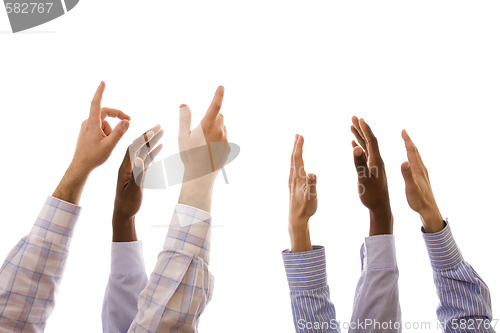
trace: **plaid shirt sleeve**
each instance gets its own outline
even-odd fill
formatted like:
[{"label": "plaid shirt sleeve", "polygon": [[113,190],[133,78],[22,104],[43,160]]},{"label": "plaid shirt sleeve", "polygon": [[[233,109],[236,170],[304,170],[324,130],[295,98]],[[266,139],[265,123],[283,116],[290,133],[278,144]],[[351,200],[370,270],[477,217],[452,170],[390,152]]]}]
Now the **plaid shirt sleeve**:
[{"label": "plaid shirt sleeve", "polygon": [[495,332],[496,321],[492,321],[491,299],[489,290],[486,284],[472,267],[471,265],[465,262],[451,232],[450,227],[447,223],[442,231],[435,233],[426,233],[422,228],[422,232],[432,266],[434,279],[440,303],[436,312],[444,332],[448,333],[455,332],[486,332],[490,333]]},{"label": "plaid shirt sleeve", "polygon": [[19,241],[17,245],[11,250],[0,270],[0,332],[43,332],[46,322],[54,307],[54,298],[60,283],[68,253],[68,249],[76,222],[81,208],[53,197],[48,197],[30,233]]},{"label": "plaid shirt sleeve", "polygon": [[213,278],[208,269],[209,263],[209,256],[211,216],[207,213],[193,207],[178,204],[173,215],[163,249],[159,254],[156,266],[145,288],[140,294],[138,304],[138,313],[131,325],[129,332],[153,333],[158,332],[197,332],[199,317],[210,300],[213,289]]}]

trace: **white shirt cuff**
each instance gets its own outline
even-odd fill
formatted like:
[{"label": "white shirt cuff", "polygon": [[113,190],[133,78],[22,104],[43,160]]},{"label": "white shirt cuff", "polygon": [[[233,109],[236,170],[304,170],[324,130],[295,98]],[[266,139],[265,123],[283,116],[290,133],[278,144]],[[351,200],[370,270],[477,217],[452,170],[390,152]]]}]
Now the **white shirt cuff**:
[{"label": "white shirt cuff", "polygon": [[362,270],[369,269],[367,270],[376,269],[386,269],[397,268],[395,241],[394,235],[375,235],[377,236],[366,237],[361,249]]},{"label": "white shirt cuff", "polygon": [[111,275],[135,275],[145,273],[145,268],[142,249],[142,241],[135,241],[131,242],[112,242],[111,263]]}]

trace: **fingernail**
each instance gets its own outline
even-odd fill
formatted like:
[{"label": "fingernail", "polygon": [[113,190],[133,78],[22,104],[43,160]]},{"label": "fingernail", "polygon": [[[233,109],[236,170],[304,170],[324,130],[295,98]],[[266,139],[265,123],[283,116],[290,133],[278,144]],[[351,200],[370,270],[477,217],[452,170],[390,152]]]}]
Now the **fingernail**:
[{"label": "fingernail", "polygon": [[134,160],[134,164],[136,168],[140,168],[141,166],[141,162],[139,158],[137,158]]},{"label": "fingernail", "polygon": [[185,104],[181,104],[180,107],[181,109],[187,107],[187,105]]},{"label": "fingernail", "polygon": [[125,120],[124,119],[121,123],[122,126],[126,129],[130,128],[129,127],[129,122]]},{"label": "fingernail", "polygon": [[408,170],[410,167],[410,163],[408,162],[404,164],[403,168],[404,170]]},{"label": "fingernail", "polygon": [[360,157],[361,156],[363,152],[362,149],[355,149],[355,153],[354,151],[356,157]]}]

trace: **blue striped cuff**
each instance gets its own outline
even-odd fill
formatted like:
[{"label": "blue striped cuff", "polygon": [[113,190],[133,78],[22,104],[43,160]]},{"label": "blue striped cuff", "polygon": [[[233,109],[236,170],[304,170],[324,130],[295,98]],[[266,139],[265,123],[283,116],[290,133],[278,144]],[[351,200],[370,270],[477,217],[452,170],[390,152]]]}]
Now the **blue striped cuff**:
[{"label": "blue striped cuff", "polygon": [[293,253],[288,250],[283,251],[282,255],[290,291],[300,291],[313,290],[327,287],[326,262],[325,249],[321,246],[313,246],[313,250],[306,252],[299,252]]},{"label": "blue striped cuff", "polygon": [[426,233],[422,227],[422,233],[427,249],[431,263],[432,268],[435,270],[447,270],[452,269],[459,265],[463,260],[462,255],[453,237],[450,227],[447,222],[445,228],[439,232],[435,233]]}]

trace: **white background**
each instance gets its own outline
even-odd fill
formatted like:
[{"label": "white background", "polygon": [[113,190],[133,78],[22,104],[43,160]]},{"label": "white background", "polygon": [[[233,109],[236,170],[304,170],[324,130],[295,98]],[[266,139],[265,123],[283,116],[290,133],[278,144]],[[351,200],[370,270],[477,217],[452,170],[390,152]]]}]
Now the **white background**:
[{"label": "white background", "polygon": [[[241,155],[227,167],[229,186],[219,177],[214,194],[213,215],[214,224],[211,268],[216,279],[214,298],[200,320],[200,332],[293,332],[293,326],[281,251],[289,246],[287,228],[289,160],[295,133],[304,134],[306,171],[318,174],[319,210],[311,221],[312,243],[326,245],[330,288],[340,321],[348,321],[359,270],[359,248],[368,230],[368,213],[358,199],[351,145],[350,116],[364,117],[378,136],[388,175],[395,225],[400,273],[401,304],[405,322],[435,321],[436,298],[430,267],[419,229],[419,217],[407,206],[400,169],[406,153],[399,132],[406,127],[424,157],[442,214],[448,218],[464,255],[490,286],[495,319],[499,317],[500,292],[498,260],[499,194],[498,114],[500,107],[500,4],[495,1],[251,1],[165,1],[83,0],[65,16],[24,33],[11,34],[6,12],[0,9],[0,139],[3,155],[0,166],[2,181],[0,256],[4,256],[31,227],[46,197],[51,194],[70,162],[81,122],[87,117],[90,101],[100,80],[107,82],[103,105],[122,109],[132,117],[130,129],[108,162],[91,175],[81,202],[83,208],[55,308],[47,326],[47,332],[100,332],[102,299],[110,264],[111,220],[117,171],[129,142],[159,122],[167,130],[160,159],[177,152],[178,104],[187,103],[193,111],[193,125],[202,117],[218,84],[227,87],[223,108],[230,141],[241,145]],[[148,191],[137,222],[148,271],[154,267],[179,190],[179,186],[160,191]]]}]

